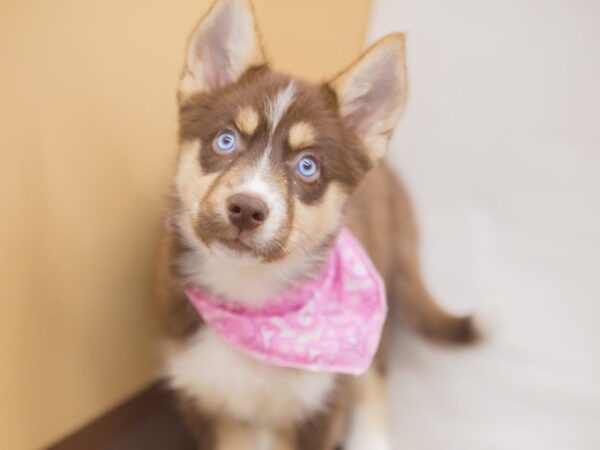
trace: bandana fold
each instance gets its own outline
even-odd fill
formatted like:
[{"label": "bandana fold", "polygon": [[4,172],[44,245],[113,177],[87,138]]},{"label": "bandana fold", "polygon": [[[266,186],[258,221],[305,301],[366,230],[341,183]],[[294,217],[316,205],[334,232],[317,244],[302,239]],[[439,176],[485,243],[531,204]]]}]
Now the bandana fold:
[{"label": "bandana fold", "polygon": [[315,371],[340,373],[357,375],[363,373],[370,365],[378,347],[387,311],[384,284],[378,272],[362,247],[348,229],[342,229],[338,236],[318,279],[308,281],[276,298],[270,300],[260,309],[248,309],[241,306],[233,306],[209,295],[192,285],[186,287],[186,295],[209,327],[224,341],[263,362],[278,366]]}]

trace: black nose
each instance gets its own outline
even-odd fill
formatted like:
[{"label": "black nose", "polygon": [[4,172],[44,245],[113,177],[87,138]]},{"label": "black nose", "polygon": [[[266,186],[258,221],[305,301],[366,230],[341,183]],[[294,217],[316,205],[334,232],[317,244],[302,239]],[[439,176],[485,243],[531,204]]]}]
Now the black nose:
[{"label": "black nose", "polygon": [[239,193],[231,196],[228,200],[227,205],[228,215],[231,222],[241,231],[254,229],[261,225],[267,218],[269,211],[267,205],[259,198],[247,194]]}]

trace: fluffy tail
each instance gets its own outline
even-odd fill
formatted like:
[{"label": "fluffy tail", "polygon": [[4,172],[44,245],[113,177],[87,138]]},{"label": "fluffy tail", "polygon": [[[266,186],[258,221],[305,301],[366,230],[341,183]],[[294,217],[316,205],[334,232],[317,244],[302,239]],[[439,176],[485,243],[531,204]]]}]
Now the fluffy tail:
[{"label": "fluffy tail", "polygon": [[408,194],[403,185],[388,166],[382,165],[372,171],[362,190],[355,195],[350,213],[355,214],[354,220],[349,221],[353,231],[360,239],[385,279],[391,313],[397,313],[400,319],[412,325],[427,338],[442,343],[468,344],[477,341],[483,334],[476,316],[459,316],[448,313],[434,300],[423,283],[418,254],[418,231],[414,214]]},{"label": "fluffy tail", "polygon": [[415,327],[420,334],[433,341],[450,344],[470,344],[475,342],[483,336],[483,331],[480,326],[480,322],[476,315],[459,316],[448,313],[435,301],[424,285],[419,272],[414,273],[398,273],[393,279],[389,294],[392,307],[402,320]]}]

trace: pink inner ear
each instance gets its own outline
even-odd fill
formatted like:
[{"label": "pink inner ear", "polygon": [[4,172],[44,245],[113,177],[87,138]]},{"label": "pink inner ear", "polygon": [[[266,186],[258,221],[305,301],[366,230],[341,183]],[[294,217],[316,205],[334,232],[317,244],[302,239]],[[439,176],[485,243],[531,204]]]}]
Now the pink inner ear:
[{"label": "pink inner ear", "polygon": [[375,124],[386,119],[396,110],[401,99],[402,89],[397,67],[397,55],[387,51],[382,51],[375,61],[367,61],[368,67],[360,67],[355,70],[361,71],[349,82],[358,87],[369,86],[370,88],[352,101],[351,110],[346,113],[345,117],[348,124],[360,134],[368,134]]},{"label": "pink inner ear", "polygon": [[201,24],[196,32],[188,59],[188,67],[199,85],[207,89],[214,89],[233,82],[244,72],[245,66],[251,59],[256,48],[257,39],[252,12],[245,1],[236,1],[231,0],[218,2],[213,10]]},{"label": "pink inner ear", "polygon": [[234,25],[232,6],[231,4],[225,4],[221,9],[213,18],[207,30],[205,30],[196,38],[195,47],[195,56],[201,63],[202,77],[205,85],[209,88],[215,88],[231,82],[230,76],[231,70],[231,62],[227,43],[230,39]]},{"label": "pink inner ear", "polygon": [[230,81],[227,76],[227,64],[229,64],[229,60],[226,55],[219,53],[218,44],[214,45],[206,43],[202,46],[202,50],[198,52],[201,63],[202,77],[204,86],[209,89],[213,89],[225,85]]}]

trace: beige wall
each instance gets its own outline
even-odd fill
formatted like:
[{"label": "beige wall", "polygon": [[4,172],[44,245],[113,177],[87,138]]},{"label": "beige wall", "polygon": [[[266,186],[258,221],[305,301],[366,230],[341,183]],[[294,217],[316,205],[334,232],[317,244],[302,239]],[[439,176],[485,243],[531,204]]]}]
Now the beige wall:
[{"label": "beige wall", "polygon": [[[149,306],[152,282],[152,262],[165,190],[175,148],[176,131],[174,93],[187,33],[209,3],[205,0],[149,2],[123,0],[63,1],[0,1],[0,411],[1,448],[16,450],[41,447],[84,423],[148,383],[156,373]],[[257,0],[257,10],[264,37],[276,66],[317,78],[332,73],[354,57],[363,45],[370,0]]]}]

